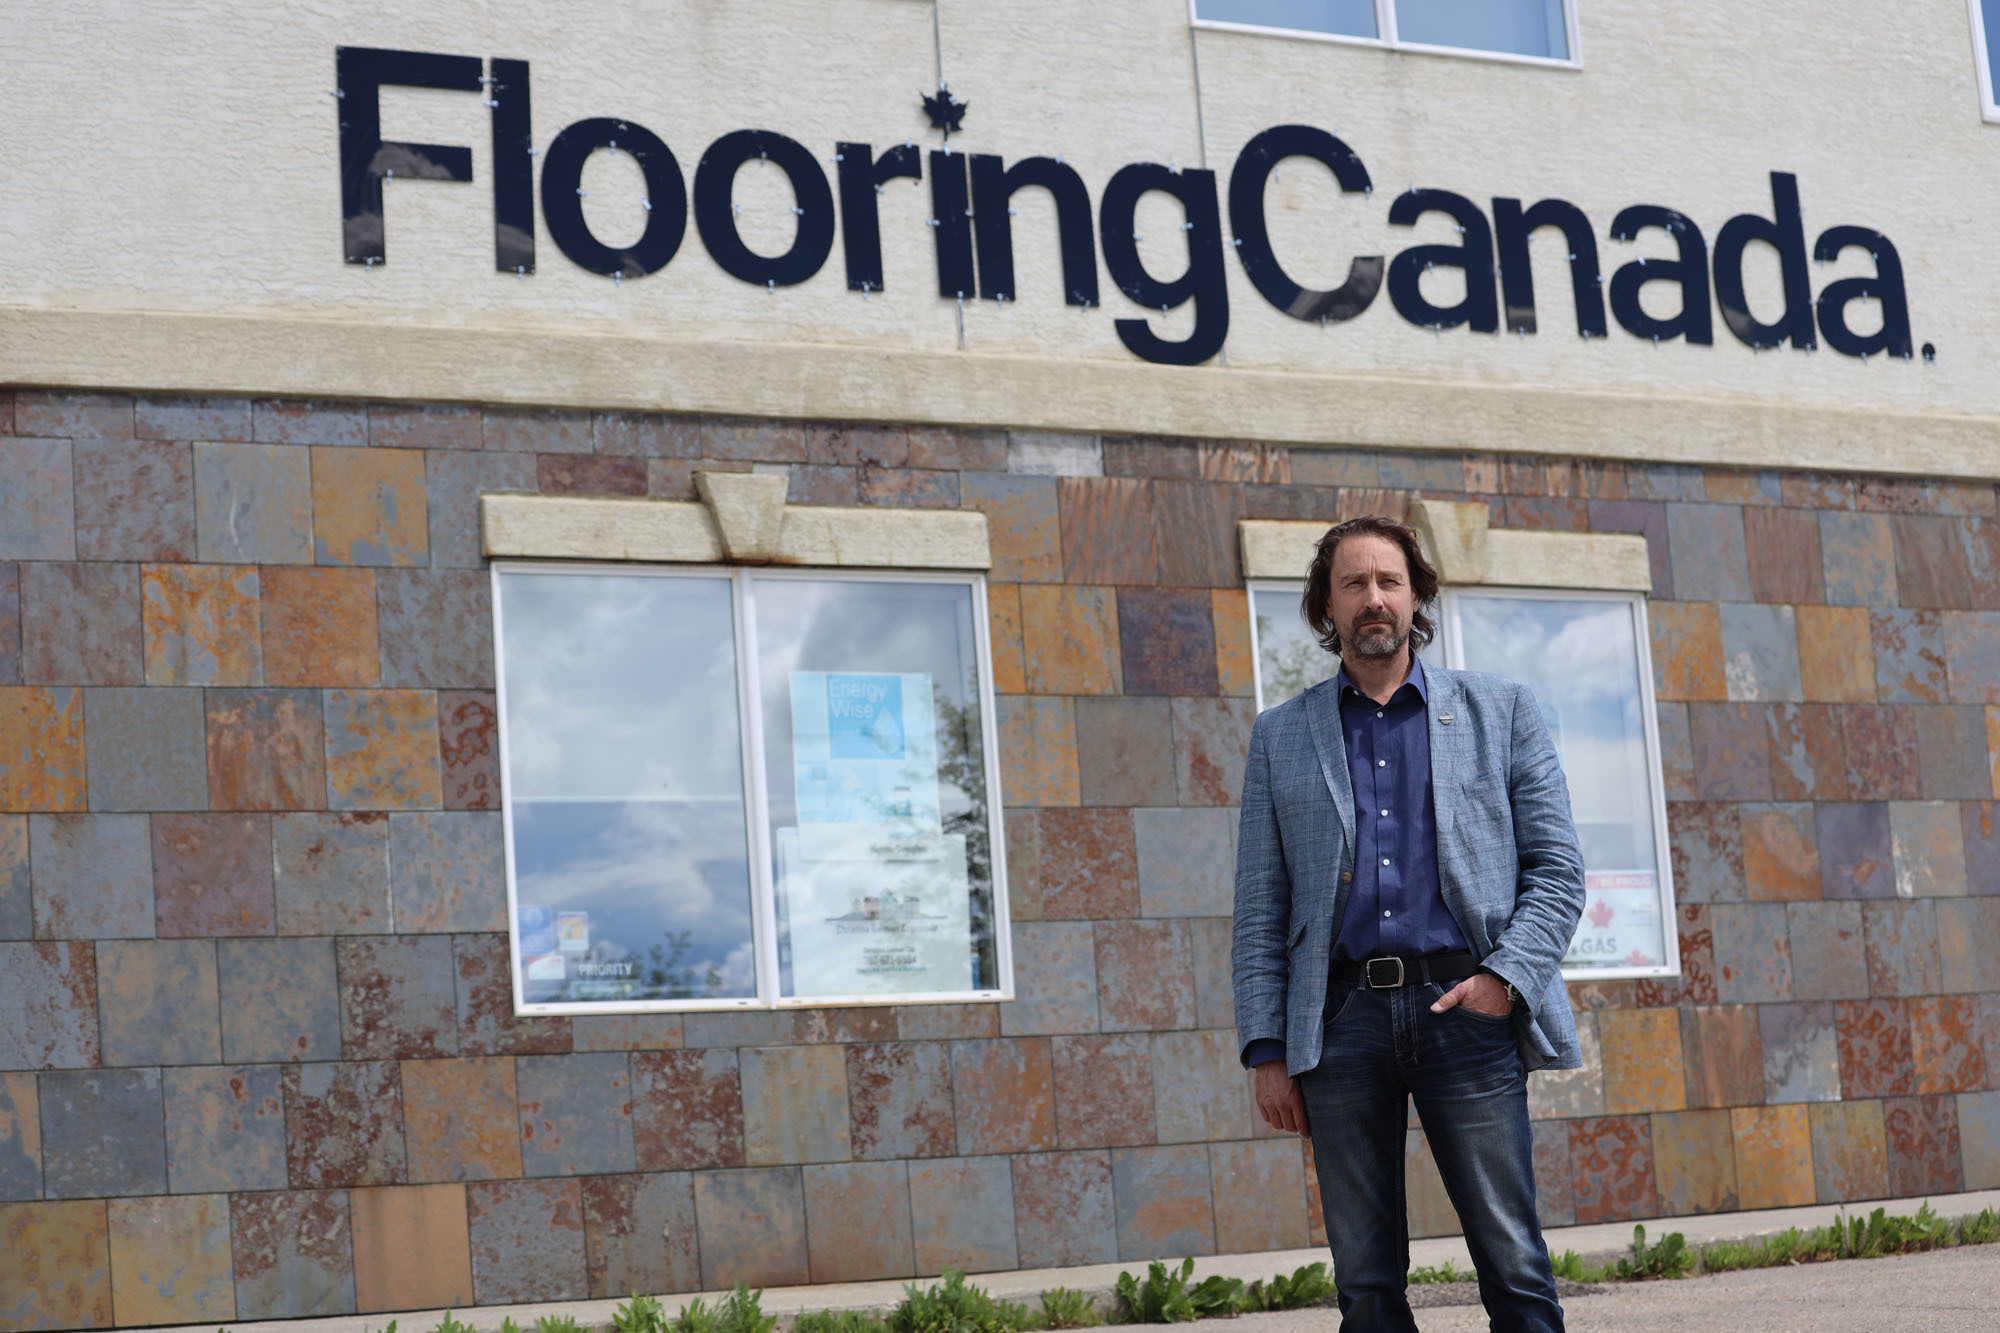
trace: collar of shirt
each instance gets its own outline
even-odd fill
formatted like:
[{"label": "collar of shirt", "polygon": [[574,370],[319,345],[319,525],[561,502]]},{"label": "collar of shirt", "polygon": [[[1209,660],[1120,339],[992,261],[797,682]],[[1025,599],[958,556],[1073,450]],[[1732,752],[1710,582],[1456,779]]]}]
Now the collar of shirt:
[{"label": "collar of shirt", "polygon": [[[1411,670],[1405,681],[1391,697],[1391,702],[1395,701],[1405,689],[1414,688],[1419,699],[1428,704],[1427,684],[1421,659],[1411,652]],[[1337,697],[1345,701],[1350,694],[1364,699],[1369,698],[1351,680],[1343,663],[1336,674]]]}]

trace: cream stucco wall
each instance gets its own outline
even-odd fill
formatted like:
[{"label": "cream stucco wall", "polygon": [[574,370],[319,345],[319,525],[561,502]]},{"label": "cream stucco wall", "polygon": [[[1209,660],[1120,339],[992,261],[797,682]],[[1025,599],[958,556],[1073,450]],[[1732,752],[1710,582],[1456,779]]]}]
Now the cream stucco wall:
[{"label": "cream stucco wall", "polygon": [[[88,2],[17,6],[0,36],[0,381],[634,406],[1505,449],[2000,476],[1999,253],[1982,243],[1983,221],[2000,212],[2000,125],[1983,124],[1963,0],[1763,6],[1696,0],[1668,12],[1631,0],[1578,0],[1581,69],[1556,69],[1189,28],[1185,0],[1083,6],[1056,0],[937,1],[913,0],[674,0],[638,7],[588,0],[556,7],[331,0],[272,8],[199,0],[169,8]],[[1227,356],[1195,370],[1146,365],[1119,345],[1112,320],[1139,314],[1101,271],[1103,309],[1063,305],[1050,208],[1037,191],[1016,198],[1017,302],[964,305],[935,296],[928,186],[897,180],[880,197],[887,291],[865,298],[846,289],[840,246],[809,283],[771,294],[720,272],[691,224],[674,262],[644,280],[615,284],[570,264],[541,227],[538,273],[522,281],[493,272],[488,115],[475,95],[389,88],[382,95],[384,137],[469,145],[474,183],[393,182],[387,189],[388,264],[367,271],[341,262],[333,51],[343,43],[531,60],[535,143],[585,115],[628,116],[666,139],[690,182],[703,146],[733,128],[775,129],[830,159],[836,139],[935,144],[915,104],[938,70],[971,108],[953,148],[1018,157],[1062,152],[1093,192],[1130,161],[1229,168],[1244,140],[1269,125],[1297,121],[1336,131],[1363,157],[1378,187],[1371,199],[1339,196],[1320,167],[1291,163],[1266,198],[1277,248],[1301,281],[1333,285],[1352,256],[1454,238],[1436,215],[1414,230],[1386,225],[1389,199],[1412,183],[1470,196],[1571,199],[1603,233],[1623,205],[1658,202],[1691,214],[1710,239],[1731,214],[1770,211],[1769,171],[1797,173],[1808,239],[1837,222],[1877,227],[1901,249],[1916,341],[1937,344],[1937,364],[1749,350],[1717,323],[1713,347],[1578,339],[1553,234],[1536,247],[1541,333],[1530,338],[1421,330],[1395,314],[1386,292],[1356,321],[1323,329],[1278,314],[1230,258]],[[607,241],[637,233],[639,176],[629,161],[597,155],[586,170],[590,217]],[[769,252],[790,240],[789,193],[777,169],[746,167],[738,181],[745,239]],[[1155,196],[1140,211],[1141,250],[1161,275],[1181,269],[1177,210]],[[1632,247],[1599,239],[1606,273],[1633,253],[1665,253],[1658,233]],[[1752,308],[1769,318],[1777,273],[1752,263]],[[1811,271],[1814,286],[1869,265],[1855,253]],[[1170,338],[1188,325],[1179,311],[1154,320]]]}]

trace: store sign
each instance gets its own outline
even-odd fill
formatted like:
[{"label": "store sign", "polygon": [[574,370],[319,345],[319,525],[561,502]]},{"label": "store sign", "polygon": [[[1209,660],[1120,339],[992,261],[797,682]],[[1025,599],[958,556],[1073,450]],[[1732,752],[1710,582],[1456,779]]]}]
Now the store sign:
[{"label": "store sign", "polygon": [[[1225,240],[1216,172],[1143,162],[1120,167],[1105,184],[1094,211],[1083,177],[1059,156],[1004,160],[999,156],[842,141],[833,146],[834,182],[804,144],[778,132],[749,128],[724,134],[701,152],[690,189],[677,158],[662,139],[634,121],[592,117],[564,127],[541,156],[540,209],[551,239],[573,264],[621,282],[664,269],[681,247],[691,213],[705,249],[727,274],[773,291],[812,279],[832,255],[837,209],[848,289],[865,293],[884,289],[877,188],[894,178],[929,179],[938,294],[949,299],[1016,300],[1009,201],[1021,188],[1043,188],[1055,200],[1064,299],[1073,306],[1099,305],[1098,254],[1117,289],[1141,307],[1163,313],[1191,305],[1193,329],[1176,342],[1159,335],[1144,317],[1115,320],[1117,335],[1133,354],[1157,364],[1198,365],[1221,351],[1229,325],[1224,251],[1233,248],[1257,292],[1285,315],[1322,325],[1356,319],[1386,287],[1397,314],[1420,327],[1498,332],[1533,333],[1538,328],[1529,239],[1550,228],[1566,242],[1577,330],[1582,337],[1608,337],[1607,312],[1639,339],[1713,343],[1711,296],[1731,334],[1753,349],[1826,345],[1845,356],[1913,356],[1901,257],[1882,233],[1841,224],[1819,233],[1810,255],[1825,263],[1856,247],[1870,252],[1875,273],[1832,280],[1813,296],[1796,177],[1773,171],[1770,210],[1728,218],[1710,241],[1686,214],[1655,204],[1630,205],[1612,218],[1607,237],[1626,244],[1655,229],[1675,242],[1674,258],[1634,258],[1604,278],[1591,219],[1567,200],[1494,197],[1490,215],[1467,196],[1414,186],[1389,202],[1387,222],[1409,228],[1430,212],[1451,218],[1463,240],[1354,258],[1339,288],[1310,290],[1291,277],[1270,238],[1264,211],[1265,180],[1289,157],[1322,162],[1346,194],[1372,197],[1372,180],[1360,157],[1335,135],[1307,125],[1277,125],[1254,136],[1239,153],[1226,185],[1230,237]],[[382,140],[378,90],[387,85],[481,93],[491,117],[496,271],[524,277],[536,268],[536,190],[527,61],[341,46],[336,51],[345,260],[366,266],[386,261],[383,189],[386,180],[471,181],[470,148]],[[644,232],[630,246],[607,246],[593,234],[583,214],[583,163],[598,150],[630,154],[646,180]],[[754,160],[774,164],[791,182],[797,226],[791,247],[774,257],[751,250],[737,229],[732,193],[737,170]],[[1139,200],[1156,192],[1180,203],[1188,264],[1180,274],[1162,278],[1145,267],[1134,230]],[[1767,322],[1748,308],[1743,259],[1751,243],[1769,245],[1781,261],[1783,309]],[[1464,298],[1442,307],[1421,292],[1421,275],[1434,267],[1460,271]],[[1876,302],[1879,328],[1858,332],[1848,315],[1855,302]],[[1646,286],[1677,304],[1668,316],[1649,314],[1640,300]]]}]

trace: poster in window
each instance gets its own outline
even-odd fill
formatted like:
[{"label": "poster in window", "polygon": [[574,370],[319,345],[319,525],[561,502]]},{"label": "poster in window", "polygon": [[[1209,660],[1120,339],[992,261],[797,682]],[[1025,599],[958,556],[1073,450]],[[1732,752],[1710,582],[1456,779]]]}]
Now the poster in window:
[{"label": "poster in window", "polygon": [[851,673],[796,671],[790,677],[798,827],[777,830],[777,874],[789,930],[793,994],[831,996],[962,991],[976,989],[965,838],[942,831],[931,678],[923,673]]},{"label": "poster in window", "polygon": [[1584,912],[1563,963],[1567,967],[1659,967],[1665,962],[1665,938],[1662,928],[1659,891],[1655,872],[1649,871],[1586,872]]}]

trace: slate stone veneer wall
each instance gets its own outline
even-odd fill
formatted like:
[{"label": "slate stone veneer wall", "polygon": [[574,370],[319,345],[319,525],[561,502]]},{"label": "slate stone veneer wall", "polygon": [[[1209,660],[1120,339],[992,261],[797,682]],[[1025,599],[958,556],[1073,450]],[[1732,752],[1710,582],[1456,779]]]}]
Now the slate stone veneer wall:
[{"label": "slate stone veneer wall", "polygon": [[[230,1320],[1065,1264],[1310,1244],[1318,1235],[1310,1165],[1298,1142],[1260,1132],[1236,1058],[1227,970],[1234,801],[1253,703],[1235,520],[1400,512],[1412,496],[1488,499],[1499,526],[1644,532],[1656,571],[1652,620],[1685,977],[1575,986],[1589,1067],[1532,1081],[1544,1216],[1556,1224],[2000,1186],[2000,531],[1994,487],[1498,457],[580,413],[0,391],[0,1329]],[[507,974],[488,585],[478,551],[475,496],[483,489],[689,497],[695,468],[788,467],[794,501],[981,508],[991,516],[993,629],[1019,1000],[1009,1005],[514,1021]],[[1415,1129],[1412,1216],[1420,1233],[1454,1227]]]}]

